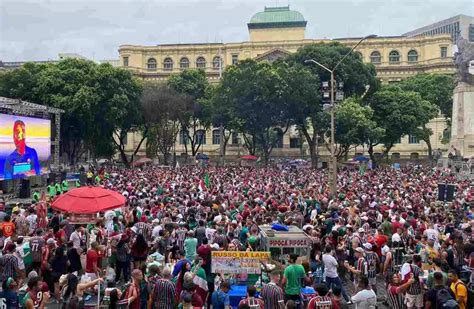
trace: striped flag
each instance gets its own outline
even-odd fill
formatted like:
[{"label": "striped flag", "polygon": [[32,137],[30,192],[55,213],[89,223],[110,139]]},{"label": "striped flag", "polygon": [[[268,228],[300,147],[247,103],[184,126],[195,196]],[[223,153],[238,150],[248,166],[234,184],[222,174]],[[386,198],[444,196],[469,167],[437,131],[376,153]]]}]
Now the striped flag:
[{"label": "striped flag", "polygon": [[198,188],[200,192],[208,191],[207,190],[207,188],[203,179],[201,179],[199,183],[199,184]]},{"label": "striped flag", "polygon": [[208,289],[208,284],[206,274],[204,270],[201,266],[201,261],[199,264],[194,267],[193,274],[194,272],[193,283],[194,283],[196,288],[196,292],[203,300],[207,299]]}]

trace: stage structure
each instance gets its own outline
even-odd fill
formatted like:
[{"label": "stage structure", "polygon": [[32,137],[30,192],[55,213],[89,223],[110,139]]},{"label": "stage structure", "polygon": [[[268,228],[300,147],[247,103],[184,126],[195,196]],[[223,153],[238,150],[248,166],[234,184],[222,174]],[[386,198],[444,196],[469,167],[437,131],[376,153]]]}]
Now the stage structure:
[{"label": "stage structure", "polygon": [[0,97],[0,113],[2,112],[15,115],[23,116],[27,116],[50,119],[54,121],[51,129],[54,129],[52,136],[51,145],[53,149],[51,164],[52,166],[51,170],[58,170],[60,165],[60,160],[59,156],[60,150],[60,137],[61,119],[61,115],[65,110],[33,103],[19,99],[13,99],[4,97]]}]

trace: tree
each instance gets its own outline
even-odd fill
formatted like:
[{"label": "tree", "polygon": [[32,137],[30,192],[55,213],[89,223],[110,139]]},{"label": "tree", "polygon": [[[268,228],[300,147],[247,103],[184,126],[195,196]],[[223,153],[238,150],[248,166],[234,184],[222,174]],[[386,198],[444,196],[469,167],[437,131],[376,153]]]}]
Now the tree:
[{"label": "tree", "polygon": [[155,156],[159,151],[163,156],[165,165],[169,164],[169,159],[172,147],[174,146],[180,128],[179,123],[180,115],[188,103],[189,97],[178,94],[175,90],[164,84],[148,83],[144,85],[141,100],[144,112],[145,122],[149,127],[146,137],[147,139],[147,151],[149,156]]},{"label": "tree", "polygon": [[373,153],[373,147],[380,143],[384,143],[384,155],[386,155],[397,141],[401,137],[408,134],[416,134],[420,128],[424,127],[431,119],[436,111],[436,107],[428,101],[422,99],[418,93],[410,91],[404,91],[395,86],[386,86],[372,96],[370,100],[370,106],[374,112],[373,119],[379,128],[384,129],[384,135],[379,139],[371,138],[368,143],[369,148],[368,151],[371,158],[375,163],[376,159]]},{"label": "tree", "polygon": [[90,150],[94,156],[112,156],[118,149],[113,136],[115,132],[128,130],[139,125],[141,120],[140,109],[137,109],[140,90],[140,85],[132,76],[130,72],[122,69],[114,68],[109,64],[98,65],[91,61],[76,59],[67,59],[55,64],[25,64],[22,68],[5,73],[0,76],[0,94],[8,97],[25,99],[33,102],[63,109],[66,112],[62,115],[61,136],[61,149],[63,154],[67,154],[69,163],[75,164],[85,151]]},{"label": "tree", "polygon": [[452,115],[453,96],[454,86],[454,79],[452,75],[430,74],[417,74],[417,75],[407,78],[396,84],[400,89],[407,91],[413,91],[418,93],[423,99],[428,101],[437,106],[441,112],[446,118],[450,119]]},{"label": "tree", "polygon": [[[298,63],[288,64],[284,62],[280,63],[276,62],[279,73],[282,77],[287,86],[283,97],[288,107],[289,116],[292,124],[296,125],[301,135],[303,135],[308,143],[313,168],[318,166],[317,157],[316,141],[318,134],[323,133],[318,130],[323,122],[324,115],[322,111],[321,98],[319,90],[320,85],[318,76],[312,73],[309,69]],[[314,129],[310,133],[310,128]]]},{"label": "tree", "polygon": [[[203,108],[203,102],[209,94],[208,90],[209,86],[204,70],[185,70],[177,75],[173,75],[168,81],[168,85],[179,94],[189,98],[184,101],[187,103],[180,116],[180,128],[182,133],[183,131],[191,145],[191,153],[193,157],[198,153],[203,141],[202,135],[210,126],[210,119],[208,114],[206,113],[207,109]],[[188,153],[187,143],[185,143],[185,152]]]},{"label": "tree", "polygon": [[[366,95],[367,98],[378,89],[379,83],[377,80],[374,66],[370,64],[364,64],[359,54],[355,53],[350,53],[337,69],[335,72],[335,81],[344,83],[343,90],[346,97]],[[309,146],[313,168],[317,166],[317,156],[316,151],[317,137],[326,135],[330,128],[330,124],[326,114],[322,111],[321,104],[321,93],[314,95],[313,100],[307,99],[303,101],[295,107],[291,109],[293,113],[293,119],[305,138]],[[292,65],[301,64],[305,63],[305,60],[313,59],[331,69],[341,59],[351,50],[340,43],[320,43],[305,46],[299,49],[295,54],[289,55],[285,61]],[[317,65],[309,64],[304,66],[309,70],[321,81],[330,81],[330,73]],[[313,85],[312,88],[319,90],[321,85]]]},{"label": "tree", "polygon": [[226,95],[222,88],[221,83],[215,86],[209,87],[209,94],[207,98],[201,102],[206,110],[205,114],[209,115],[212,126],[222,128],[222,130],[220,138],[223,138],[223,156],[225,157],[227,146],[233,132],[238,132],[241,127],[241,123],[235,115],[229,100],[224,96]]},{"label": "tree", "polygon": [[365,144],[370,140],[378,139],[383,136],[384,130],[378,127],[376,123],[373,119],[374,112],[370,106],[361,106],[361,100],[357,98],[349,98],[336,107],[336,128],[335,132],[336,150],[336,155],[338,159],[346,158],[349,151],[352,147]]},{"label": "tree", "polygon": [[[448,121],[448,127],[450,127],[450,121],[452,113],[454,82],[453,77],[449,75],[429,74],[419,74],[406,79],[397,84],[398,87],[405,91],[413,91],[419,94],[421,98],[431,103],[435,108],[431,108],[425,112],[429,115],[425,115],[431,119],[436,117],[439,109],[444,116]],[[426,127],[426,123],[419,128],[413,133],[416,135],[427,144],[429,159],[433,159],[432,147],[430,138],[433,133],[431,129]]]},{"label": "tree", "polygon": [[289,127],[291,122],[288,111],[289,105],[287,92],[289,89],[288,85],[282,75],[283,73],[282,69],[267,62],[256,62],[252,60],[244,60],[233,66],[227,68],[223,75],[221,82],[221,86],[219,90],[222,94],[220,97],[227,101],[223,104],[228,104],[232,110],[232,114],[235,119],[235,123],[238,123],[249,151],[253,155],[258,149],[267,165],[271,153],[282,134],[285,134]]}]

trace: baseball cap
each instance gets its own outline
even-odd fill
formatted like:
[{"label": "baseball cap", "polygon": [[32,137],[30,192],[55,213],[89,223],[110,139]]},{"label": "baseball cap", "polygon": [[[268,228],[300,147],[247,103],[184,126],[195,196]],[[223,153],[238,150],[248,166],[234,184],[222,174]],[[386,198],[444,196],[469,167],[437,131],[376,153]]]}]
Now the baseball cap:
[{"label": "baseball cap", "polygon": [[359,228],[358,231],[358,233],[363,233],[366,231],[362,228]]},{"label": "baseball cap", "polygon": [[360,247],[357,247],[355,250],[355,251],[360,253],[364,253],[364,249]]},{"label": "baseball cap", "polygon": [[372,249],[372,245],[369,243],[364,243],[363,246],[365,249],[370,250]]}]

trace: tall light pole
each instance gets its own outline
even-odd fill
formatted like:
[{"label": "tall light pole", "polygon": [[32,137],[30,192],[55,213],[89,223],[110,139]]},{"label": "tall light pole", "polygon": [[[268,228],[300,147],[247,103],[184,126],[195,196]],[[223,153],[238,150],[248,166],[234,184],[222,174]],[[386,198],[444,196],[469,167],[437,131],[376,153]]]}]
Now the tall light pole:
[{"label": "tall light pole", "polygon": [[340,59],[332,69],[327,68],[327,67],[313,59],[308,59],[303,62],[307,63],[311,62],[319,66],[330,73],[330,106],[331,128],[330,151],[331,157],[329,167],[329,182],[332,199],[336,197],[337,189],[337,159],[335,155],[335,108],[334,95],[335,85],[334,74],[337,67],[359,46],[363,41],[368,39],[378,37],[375,35],[368,35],[359,40],[359,42],[351,48],[351,50]]}]

